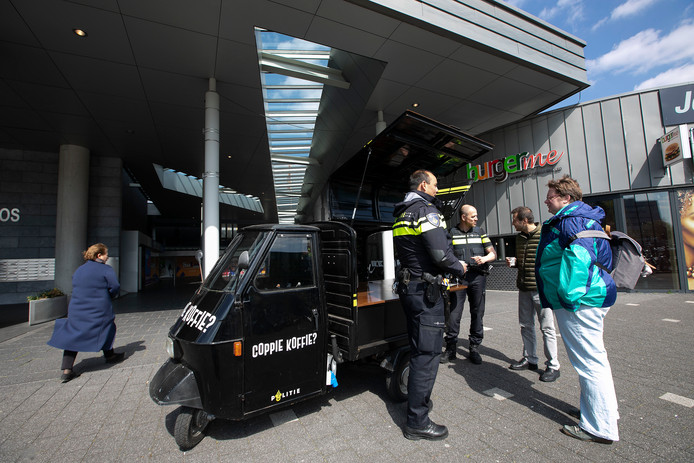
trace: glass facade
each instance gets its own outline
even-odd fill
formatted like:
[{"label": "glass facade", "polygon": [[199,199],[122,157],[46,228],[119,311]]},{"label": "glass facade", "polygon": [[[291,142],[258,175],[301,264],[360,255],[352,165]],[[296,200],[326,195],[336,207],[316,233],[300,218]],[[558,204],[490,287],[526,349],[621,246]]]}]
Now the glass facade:
[{"label": "glass facade", "polygon": [[647,261],[655,266],[654,273],[650,277],[640,279],[635,289],[680,289],[673,225],[673,216],[670,206],[669,193],[665,191],[627,195],[623,196],[626,225],[625,232],[642,245],[644,255]]},{"label": "glass facade", "polygon": [[[628,194],[614,194],[589,197],[582,199],[586,204],[602,207],[606,215],[601,227],[625,232],[642,245],[644,255],[648,263],[654,266],[653,274],[645,278],[640,278],[635,290],[694,290],[694,188],[678,190],[667,190]],[[499,252],[499,260],[506,256],[515,256],[515,235],[501,235],[490,238]]]}]

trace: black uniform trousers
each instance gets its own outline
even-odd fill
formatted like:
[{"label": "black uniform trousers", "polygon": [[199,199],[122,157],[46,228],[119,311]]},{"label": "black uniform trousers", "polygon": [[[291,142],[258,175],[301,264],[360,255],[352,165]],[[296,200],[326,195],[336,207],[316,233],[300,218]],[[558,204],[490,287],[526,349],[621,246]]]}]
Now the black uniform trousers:
[{"label": "black uniform trousers", "polygon": [[470,345],[477,345],[481,344],[484,336],[483,323],[483,318],[485,310],[486,284],[487,275],[471,270],[466,273],[465,281],[468,286],[465,290],[450,292],[450,314],[447,314],[445,341],[447,349],[451,350],[455,348],[460,330],[460,325],[463,311],[463,307],[467,298],[470,304],[471,323],[470,326],[469,339]]},{"label": "black uniform trousers", "polygon": [[428,416],[430,398],[437,374],[442,347],[445,322],[443,297],[439,298],[437,302],[432,303],[427,299],[425,294],[427,283],[423,282],[410,282],[407,287],[407,294],[400,294],[400,300],[406,316],[411,353],[408,383],[408,401],[407,426],[419,429],[428,426],[430,421]]}]

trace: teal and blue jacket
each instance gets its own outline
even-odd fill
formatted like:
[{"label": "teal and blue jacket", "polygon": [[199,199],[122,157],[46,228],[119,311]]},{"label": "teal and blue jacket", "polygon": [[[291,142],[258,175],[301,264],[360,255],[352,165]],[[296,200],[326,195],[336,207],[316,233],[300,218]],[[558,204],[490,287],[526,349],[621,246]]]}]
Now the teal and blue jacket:
[{"label": "teal and blue jacket", "polygon": [[582,305],[593,307],[611,307],[616,299],[616,287],[609,273],[595,265],[596,261],[606,268],[612,268],[612,257],[610,245],[608,240],[597,238],[580,238],[572,241],[572,237],[580,231],[588,229],[602,230],[600,222],[606,215],[601,207],[593,208],[579,200],[568,204],[543,224],[536,259],[535,271],[538,290],[543,307],[575,311]]}]

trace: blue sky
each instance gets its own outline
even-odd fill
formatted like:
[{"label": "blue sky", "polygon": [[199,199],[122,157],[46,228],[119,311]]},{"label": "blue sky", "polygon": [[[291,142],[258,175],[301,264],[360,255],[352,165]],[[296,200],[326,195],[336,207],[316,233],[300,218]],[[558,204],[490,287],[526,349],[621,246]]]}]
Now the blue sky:
[{"label": "blue sky", "polygon": [[505,0],[509,3],[587,42],[584,50],[588,79],[591,85],[588,89],[563,101],[556,108],[634,91],[694,81],[694,2],[685,0]]}]

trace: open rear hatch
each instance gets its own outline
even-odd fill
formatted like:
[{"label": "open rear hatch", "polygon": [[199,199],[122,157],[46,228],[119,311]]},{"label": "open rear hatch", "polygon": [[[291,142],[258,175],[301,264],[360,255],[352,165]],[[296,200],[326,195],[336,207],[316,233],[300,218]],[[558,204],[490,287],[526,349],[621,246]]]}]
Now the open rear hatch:
[{"label": "open rear hatch", "polygon": [[[441,180],[494,148],[492,144],[468,134],[452,126],[448,126],[411,111],[406,111],[360,150],[360,151],[331,175],[330,184],[330,202],[331,218],[335,220],[354,220],[362,222],[376,222],[391,224],[393,205],[402,200],[402,194],[408,190],[409,175],[419,169],[429,170]],[[438,183],[441,190],[438,196],[443,203],[443,212],[447,217],[461,202],[470,185],[445,185]]]}]

